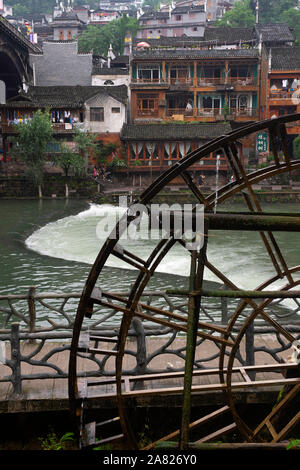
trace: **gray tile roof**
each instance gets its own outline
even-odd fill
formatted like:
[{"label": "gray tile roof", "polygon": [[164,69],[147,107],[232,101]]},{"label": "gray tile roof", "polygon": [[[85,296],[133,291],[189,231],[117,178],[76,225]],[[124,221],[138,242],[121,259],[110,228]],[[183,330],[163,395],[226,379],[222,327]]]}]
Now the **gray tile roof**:
[{"label": "gray tile roof", "polygon": [[129,70],[125,68],[112,67],[110,68],[106,67],[102,67],[99,65],[94,65],[93,67],[92,74],[95,75],[129,75]]},{"label": "gray tile roof", "polygon": [[256,40],[253,28],[249,28],[229,27],[224,26],[220,27],[214,26],[209,26],[205,28],[204,41],[208,41],[229,44],[243,42],[255,41]]},{"label": "gray tile roof", "polygon": [[262,40],[264,43],[269,42],[294,42],[295,39],[288,24],[286,23],[279,23],[273,24],[272,22],[268,24],[258,24],[254,27],[258,40],[262,34]]},{"label": "gray tile roof", "polygon": [[300,46],[295,46],[291,47],[287,46],[285,47],[279,47],[271,48],[272,64],[271,70],[300,70]]},{"label": "gray tile roof", "polygon": [[7,105],[10,107],[22,106],[24,104],[25,107],[43,107],[71,109],[82,108],[86,101],[100,93],[108,95],[125,104],[127,101],[127,88],[124,84],[119,86],[52,86],[48,87],[40,86],[31,86],[26,94],[23,93],[18,96],[8,100]]},{"label": "gray tile roof", "polygon": [[231,131],[231,127],[229,123],[201,123],[177,124],[173,123],[163,124],[151,124],[124,124],[121,133],[121,139],[128,141],[147,140],[190,140],[205,139],[209,140],[218,137]]},{"label": "gray tile roof", "polygon": [[220,58],[224,59],[227,58],[256,58],[259,54],[258,49],[225,49],[219,50],[215,49],[209,50],[186,50],[182,49],[164,50],[159,50],[148,49],[144,50],[133,50],[133,59],[145,59],[149,60],[162,59],[164,58],[169,59],[179,59]]},{"label": "gray tile roof", "polygon": [[59,42],[45,41],[43,44],[43,54],[37,55],[30,54],[30,60],[32,67],[34,63],[36,82],[34,83],[38,86],[71,85],[77,85],[86,86],[91,85],[92,61],[92,54],[78,54],[78,46],[76,41],[67,41]]}]

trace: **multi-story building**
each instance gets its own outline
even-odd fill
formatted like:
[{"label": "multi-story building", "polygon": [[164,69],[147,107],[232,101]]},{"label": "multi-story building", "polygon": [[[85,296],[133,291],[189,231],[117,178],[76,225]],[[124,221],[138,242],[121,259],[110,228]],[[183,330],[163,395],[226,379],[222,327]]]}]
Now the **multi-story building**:
[{"label": "multi-story building", "polygon": [[54,136],[57,142],[64,141],[72,145],[74,134],[78,128],[83,131],[95,134],[99,140],[106,142],[113,142],[120,146],[120,133],[123,125],[127,120],[127,87],[123,85],[113,87],[83,86],[30,86],[27,93],[23,93],[0,105],[4,158],[9,150],[8,137],[17,134],[16,124],[30,119],[38,109],[49,110],[49,119],[51,120]]},{"label": "multi-story building", "polygon": [[157,38],[161,36],[173,37],[174,36],[181,36],[184,34],[188,36],[203,36],[206,22],[206,14],[204,5],[190,5],[186,6],[176,6],[173,8],[170,6],[168,11],[150,11],[145,13],[139,17],[139,28],[137,32],[137,38]]},{"label": "multi-story building", "polygon": [[266,105],[264,88],[261,84],[266,83],[268,67],[267,56],[265,48],[231,49],[196,49],[187,47],[183,48],[159,48],[155,50],[147,47],[137,47],[133,52],[131,62],[131,114],[132,122],[138,123],[148,120],[157,122],[175,120],[215,122],[224,120],[225,118],[237,121],[253,121],[265,116]]},{"label": "multi-story building", "polygon": [[[191,38],[164,38],[160,45],[154,46],[154,40],[150,41],[151,45],[140,41],[133,49],[130,64],[131,124],[124,127],[121,136],[126,148],[130,171],[137,178],[149,173],[149,167],[153,174],[161,171],[177,159],[181,158],[205,141],[230,130],[233,124],[237,126],[266,117],[266,89],[268,70],[268,53],[262,44],[251,48],[248,43],[246,49],[239,44],[227,49],[215,48],[204,44],[193,42]],[[194,168],[196,178],[199,173],[205,173],[208,180],[215,177],[217,152]],[[239,148],[240,154],[247,158],[254,145],[252,141],[243,142],[243,149]],[[224,179],[228,177],[228,170],[225,159],[221,159],[220,174]]]},{"label": "multi-story building", "polygon": [[90,11],[90,17],[89,24],[94,25],[103,25],[108,23],[113,20],[119,19],[122,15],[123,14],[119,11],[110,9],[98,9],[94,11]]},{"label": "multi-story building", "polygon": [[[268,93],[268,98],[267,117],[272,118],[289,114],[300,113],[300,46],[292,47],[274,47],[269,50],[269,56]],[[288,140],[292,150],[292,142],[294,138],[300,134],[300,122],[295,122],[287,125]]]}]

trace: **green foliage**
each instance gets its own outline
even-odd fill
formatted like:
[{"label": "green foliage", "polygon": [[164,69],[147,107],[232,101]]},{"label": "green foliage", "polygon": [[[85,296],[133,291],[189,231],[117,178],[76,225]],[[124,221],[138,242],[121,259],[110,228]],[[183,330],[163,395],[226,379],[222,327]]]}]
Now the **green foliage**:
[{"label": "green foliage", "polygon": [[63,144],[61,145],[60,154],[56,155],[54,159],[56,164],[62,168],[67,178],[70,169],[74,170],[76,174],[82,173],[84,168],[84,163],[81,155],[77,153],[72,151],[67,145]]},{"label": "green foliage", "polygon": [[10,140],[14,144],[12,152],[13,156],[25,162],[27,168],[27,172],[33,181],[38,185],[42,183],[43,177],[43,172],[47,151],[47,146],[53,139],[52,127],[49,117],[49,113],[38,110],[29,121],[20,123],[15,126],[18,133],[16,137],[12,137]]},{"label": "green foliage", "polygon": [[100,148],[97,151],[97,157],[98,163],[106,163],[107,161],[107,157],[111,155],[112,153],[116,151],[117,145],[118,144],[112,143],[108,143],[106,144],[102,144]]},{"label": "green foliage", "polygon": [[293,28],[293,29],[292,33],[295,38],[295,45],[300,45],[300,10],[295,10],[294,8],[290,8],[282,14],[282,21],[287,22],[289,26],[289,27]]},{"label": "green foliage", "polygon": [[296,159],[300,158],[300,135],[299,135],[294,139],[293,144],[293,148],[294,158]]},{"label": "green foliage", "polygon": [[51,430],[45,438],[39,438],[41,445],[42,449],[47,451],[52,450],[65,450],[67,449],[70,442],[74,443],[75,440],[74,433],[71,432],[65,433],[60,439],[57,435],[54,431],[55,430]]},{"label": "green foliage", "polygon": [[144,0],[142,6],[144,8],[149,8],[153,10],[158,10],[160,5],[160,0]]},{"label": "green foliage", "polygon": [[288,450],[294,448],[299,449],[300,451],[300,439],[291,439],[289,443],[286,448]]},{"label": "green foliage", "polygon": [[[294,7],[298,5],[298,0],[259,0],[259,23],[268,23],[272,22],[275,23],[279,23],[285,21],[283,16],[285,12]],[[254,12],[255,10],[256,0],[251,1],[251,7]]]},{"label": "green foliage", "polygon": [[127,168],[127,164],[124,159],[120,159],[116,156],[114,156],[111,162],[107,165],[110,169],[119,168]]},{"label": "green foliage", "polygon": [[250,0],[240,0],[235,2],[233,8],[225,13],[223,17],[219,20],[214,23],[218,26],[242,27],[252,27],[255,23],[255,16],[252,11],[250,5]]},{"label": "green foliage", "polygon": [[74,137],[75,147],[75,149],[78,153],[83,154],[89,149],[95,147],[95,136],[93,135],[80,130],[76,129]]},{"label": "green foliage", "polygon": [[53,9],[56,4],[56,0],[5,0],[6,4],[14,7],[13,13],[17,16],[17,12],[21,11],[20,7],[26,8],[29,14],[46,13],[50,13],[54,10]]},{"label": "green foliage", "polygon": [[114,53],[117,55],[122,54],[124,49],[124,40],[127,31],[130,31],[134,37],[138,27],[138,21],[134,18],[123,15],[123,17],[119,19],[110,21],[108,24],[100,27],[92,25],[89,25],[85,31],[81,35],[78,39],[78,47],[80,52],[90,52],[92,49],[94,54],[102,55],[106,56],[111,43]]}]

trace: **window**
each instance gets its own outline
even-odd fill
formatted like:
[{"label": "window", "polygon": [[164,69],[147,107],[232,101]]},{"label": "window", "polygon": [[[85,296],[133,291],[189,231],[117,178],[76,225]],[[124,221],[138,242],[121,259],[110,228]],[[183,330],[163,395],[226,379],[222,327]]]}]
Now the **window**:
[{"label": "window", "polygon": [[181,15],[176,15],[175,18],[176,21],[181,21],[181,17],[182,19]]},{"label": "window", "polygon": [[59,40],[64,40],[64,31],[63,30],[59,30]]},{"label": "window", "polygon": [[104,121],[104,108],[102,107],[97,107],[93,108],[90,108],[90,121]]},{"label": "window", "polygon": [[139,66],[138,71],[138,79],[145,81],[159,81],[159,67],[156,63],[152,65],[145,65]]},{"label": "window", "polygon": [[111,80],[106,80],[104,83],[104,85],[114,85],[114,82]]},{"label": "window", "polygon": [[158,147],[156,143],[154,142],[135,142],[131,144],[129,144],[129,155],[132,160],[146,160],[153,162],[151,161],[157,160],[159,159],[158,152]]},{"label": "window", "polygon": [[188,67],[184,66],[177,65],[170,68],[170,78],[172,83],[180,82],[186,82],[189,77],[189,71]]},{"label": "window", "polygon": [[112,107],[111,110],[112,113],[120,113],[120,107]]},{"label": "window", "polygon": [[70,40],[71,40],[73,36],[72,31],[73,30],[68,30],[67,33],[67,39]]},{"label": "window", "polygon": [[146,94],[138,94],[137,99],[138,111],[138,115],[142,116],[145,115],[156,115],[158,111],[158,94],[144,93]]}]

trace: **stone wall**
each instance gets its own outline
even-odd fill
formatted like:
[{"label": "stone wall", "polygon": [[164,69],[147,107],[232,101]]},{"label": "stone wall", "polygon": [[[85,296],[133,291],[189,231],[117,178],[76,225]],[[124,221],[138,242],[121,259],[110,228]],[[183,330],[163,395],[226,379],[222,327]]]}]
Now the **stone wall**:
[{"label": "stone wall", "polygon": [[[97,190],[97,183],[90,177],[71,177],[66,179],[63,175],[46,175],[42,187],[42,191],[43,197],[65,197],[66,182],[67,180],[69,191],[69,198],[90,198]],[[9,176],[5,177],[0,177],[0,198],[33,198],[38,197],[38,189],[29,179],[24,176]]]}]

